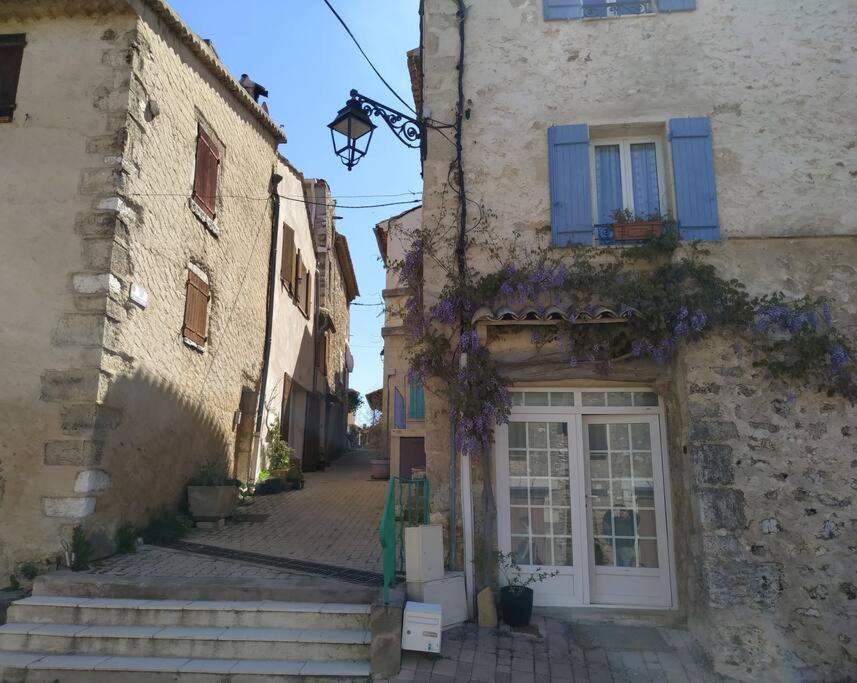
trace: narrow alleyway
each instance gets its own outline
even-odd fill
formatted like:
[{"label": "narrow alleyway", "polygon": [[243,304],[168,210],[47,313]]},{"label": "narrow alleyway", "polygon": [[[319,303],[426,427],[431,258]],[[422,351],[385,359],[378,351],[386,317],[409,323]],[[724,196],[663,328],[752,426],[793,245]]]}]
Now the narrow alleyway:
[{"label": "narrow alleyway", "polygon": [[305,489],[268,496],[257,496],[251,506],[240,508],[239,515],[222,529],[194,531],[186,540],[190,543],[228,550],[296,560],[376,573],[382,570],[378,530],[387,490],[386,481],[371,480],[370,475],[370,460],[376,453],[368,450],[352,450],[332,462],[326,471],[306,473]]}]

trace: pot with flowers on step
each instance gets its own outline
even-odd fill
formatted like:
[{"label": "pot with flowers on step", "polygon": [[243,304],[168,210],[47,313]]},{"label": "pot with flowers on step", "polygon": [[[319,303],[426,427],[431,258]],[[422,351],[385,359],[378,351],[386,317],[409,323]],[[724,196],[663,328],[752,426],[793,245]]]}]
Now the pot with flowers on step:
[{"label": "pot with flowers on step", "polygon": [[228,476],[225,465],[214,462],[209,462],[188,482],[187,491],[188,504],[191,514],[197,525],[206,528],[223,526],[225,519],[233,515],[238,505],[241,482]]},{"label": "pot with flowers on step", "polygon": [[558,575],[559,571],[549,572],[539,567],[532,572],[526,572],[520,567],[514,552],[507,553],[497,552],[496,556],[498,565],[506,585],[501,587],[499,600],[501,617],[505,623],[512,627],[521,627],[528,626],[532,617],[533,599],[533,591],[530,586]]}]

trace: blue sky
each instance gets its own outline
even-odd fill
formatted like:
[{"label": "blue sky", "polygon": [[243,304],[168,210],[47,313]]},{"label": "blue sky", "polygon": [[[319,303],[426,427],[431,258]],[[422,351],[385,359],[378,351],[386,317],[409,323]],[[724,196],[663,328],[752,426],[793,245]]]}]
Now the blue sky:
[{"label": "blue sky", "polygon": [[[371,204],[415,199],[411,196],[383,198],[348,198],[344,196],[421,192],[419,153],[402,145],[385,126],[376,131],[369,153],[353,171],[347,172],[333,153],[327,125],[344,104],[351,88],[393,107],[400,104],[375,75],[322,0],[170,0],[174,8],[199,35],[213,41],[221,59],[236,76],[245,73],[269,89],[268,105],[273,118],[284,126],[289,141],[279,150],[308,177],[326,178],[341,204]],[[418,0],[330,0],[385,78],[410,105],[412,100],[405,53],[419,44]],[[379,304],[385,280],[372,229],[378,221],[407,209],[407,205],[362,210],[338,209],[338,228],[348,239],[361,294],[356,303]],[[382,385],[381,306],[352,306],[351,347],[356,361],[350,384],[364,394]]]}]

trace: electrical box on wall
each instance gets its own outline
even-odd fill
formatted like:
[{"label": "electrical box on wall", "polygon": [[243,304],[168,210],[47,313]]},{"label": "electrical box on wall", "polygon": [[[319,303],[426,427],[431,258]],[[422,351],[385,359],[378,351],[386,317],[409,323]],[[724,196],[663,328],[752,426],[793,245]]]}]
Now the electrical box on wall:
[{"label": "electrical box on wall", "polygon": [[417,527],[409,527],[405,529],[405,559],[406,581],[411,582],[421,582],[438,580],[444,578],[444,568],[443,533],[441,525],[425,525]]},{"label": "electrical box on wall", "polygon": [[441,646],[442,618],[442,606],[438,604],[409,602],[405,605],[403,622],[402,649],[423,652],[439,653]]}]

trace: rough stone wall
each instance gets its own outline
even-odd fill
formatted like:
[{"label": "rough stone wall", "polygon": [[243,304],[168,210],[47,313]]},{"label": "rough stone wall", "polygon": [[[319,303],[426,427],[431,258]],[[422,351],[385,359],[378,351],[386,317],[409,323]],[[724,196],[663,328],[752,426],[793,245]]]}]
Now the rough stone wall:
[{"label": "rough stone wall", "polygon": [[0,203],[3,207],[0,289],[5,293],[1,304],[0,355],[3,381],[0,385],[0,587],[18,562],[41,560],[61,553],[61,540],[69,536],[72,526],[94,513],[97,496],[110,480],[100,468],[104,458],[102,434],[112,423],[115,415],[97,404],[104,397],[109,377],[101,370],[101,347],[115,340],[115,317],[123,313],[115,300],[119,283],[112,272],[122,273],[125,263],[121,249],[113,249],[113,235],[123,230],[114,213],[103,210],[104,202],[128,176],[122,157],[129,86],[128,48],[134,38],[134,17],[129,13],[84,17],[45,7],[38,18],[2,21],[0,33],[26,33],[14,122],[0,124]]},{"label": "rough stone wall", "polygon": [[[762,370],[753,367],[754,354],[748,341],[717,337],[687,349],[680,364],[684,394],[682,422],[688,424],[683,436],[692,480],[687,482],[693,521],[688,538],[691,557],[687,588],[690,622],[722,671],[741,679],[765,675],[776,681],[821,674],[831,680],[857,668],[857,563],[854,556],[857,533],[857,412],[846,401],[772,381]],[[755,294],[771,286],[832,299],[835,323],[853,335],[857,330],[857,303],[845,293],[854,281],[857,243],[845,237],[826,240],[778,240],[774,243],[734,241],[712,253],[715,264],[727,274],[739,276],[772,260],[782,265],[782,272],[765,274],[749,285]]]},{"label": "rough stone wall", "polygon": [[[123,307],[111,345],[105,344],[104,367],[112,378],[102,402],[112,421],[104,442],[103,467],[114,483],[99,499],[96,518],[90,525],[93,534],[109,540],[121,519],[141,524],[160,506],[174,507],[180,502],[187,480],[207,461],[230,467],[236,450],[235,413],[241,406],[242,390],[257,391],[262,356],[271,225],[270,177],[275,163],[275,141],[225,86],[207,71],[187,46],[144,4],[138,3],[139,20],[132,58],[131,100],[128,112],[128,141],[123,155],[129,178],[116,196],[117,212],[127,231],[123,247],[128,268],[120,279]],[[220,163],[215,234],[189,206],[195,166],[197,130],[201,123],[219,147]],[[188,265],[192,264],[207,274],[211,289],[207,342],[203,353],[185,344],[182,337]],[[132,283],[148,291],[148,306],[142,307],[124,300]]]}]

